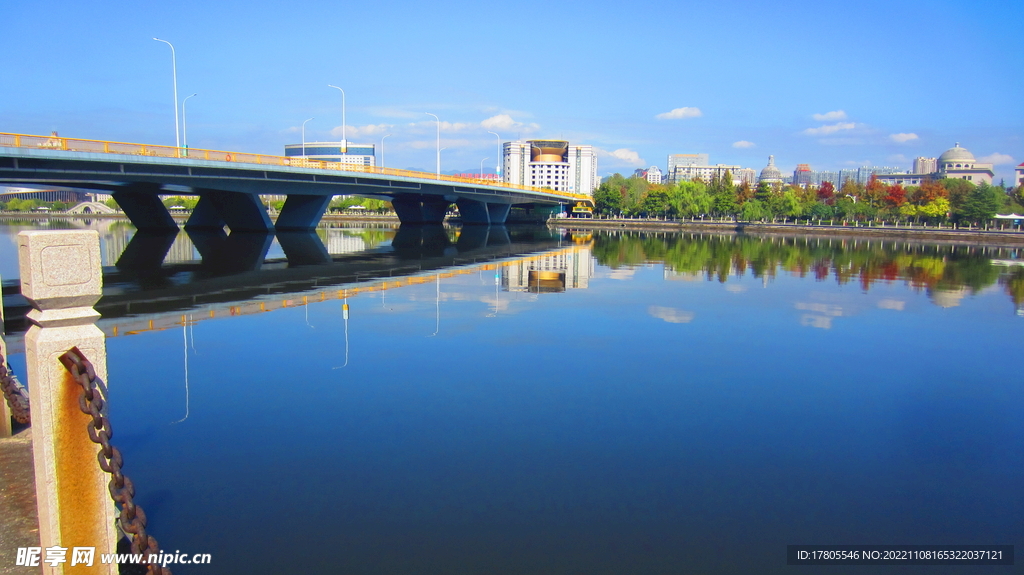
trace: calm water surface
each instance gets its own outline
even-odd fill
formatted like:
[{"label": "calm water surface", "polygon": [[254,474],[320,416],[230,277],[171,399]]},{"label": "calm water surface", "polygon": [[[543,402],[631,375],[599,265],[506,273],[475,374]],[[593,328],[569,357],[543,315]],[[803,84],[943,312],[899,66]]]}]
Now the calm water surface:
[{"label": "calm water surface", "polygon": [[[792,573],[784,558],[787,544],[1012,544],[1024,550],[1024,424],[1019,352],[1024,330],[1024,253],[1004,249],[725,236],[565,234],[553,255],[494,267],[469,265],[386,290],[347,291],[348,322],[334,287],[291,296],[293,305],[270,312],[199,321],[162,330],[107,338],[112,424],[154,533],[166,549],[213,555],[210,568],[176,566],[175,573],[553,573]],[[366,247],[388,253],[392,231],[366,240]],[[901,567],[855,567],[857,573],[896,573]],[[975,573],[978,568],[940,567],[942,573]],[[13,278],[7,250],[0,273]],[[529,270],[564,272],[530,279]],[[1014,567],[989,567],[989,572],[1012,573]]]}]

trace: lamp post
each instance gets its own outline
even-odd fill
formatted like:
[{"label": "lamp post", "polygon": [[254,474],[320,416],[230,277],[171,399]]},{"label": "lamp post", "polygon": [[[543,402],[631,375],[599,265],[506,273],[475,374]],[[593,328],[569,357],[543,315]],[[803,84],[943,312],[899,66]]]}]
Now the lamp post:
[{"label": "lamp post", "polygon": [[185,156],[188,157],[187,133],[186,110],[185,104],[187,103],[188,99],[197,95],[198,94],[194,93],[183,100],[182,105],[182,141],[184,149]]},{"label": "lamp post", "polygon": [[440,143],[440,121],[437,115],[430,113],[425,113],[434,117],[436,121],[437,125],[437,145],[436,168],[436,174],[439,178],[440,174],[440,150],[441,152]]},{"label": "lamp post", "polygon": [[316,118],[309,118],[303,122],[302,127],[302,156],[304,160],[306,158],[305,141],[305,124],[310,121]]},{"label": "lamp post", "polygon": [[486,157],[482,159],[480,163],[480,179],[483,180],[483,162],[489,158]]},{"label": "lamp post", "polygon": [[392,134],[386,134],[388,135],[384,135],[381,139],[381,168],[385,168],[385,155],[384,140]]},{"label": "lamp post", "polygon": [[173,95],[174,99],[175,123],[176,148],[180,148],[180,138],[178,114],[178,101],[177,90],[176,67],[176,59],[174,47],[170,42],[154,37],[153,40],[165,43],[171,48],[172,56]]},{"label": "lamp post", "polygon": [[497,162],[496,173],[500,178],[501,168],[501,161],[503,154],[501,143],[501,138],[497,133],[490,131],[487,132],[496,136],[498,143],[498,151]]},{"label": "lamp post", "polygon": [[334,88],[339,90],[342,94],[343,100],[342,107],[343,125],[342,150],[342,154],[347,154],[346,122],[345,109],[345,102],[346,98],[345,93],[343,89],[337,86],[332,85],[328,85],[328,87]]}]

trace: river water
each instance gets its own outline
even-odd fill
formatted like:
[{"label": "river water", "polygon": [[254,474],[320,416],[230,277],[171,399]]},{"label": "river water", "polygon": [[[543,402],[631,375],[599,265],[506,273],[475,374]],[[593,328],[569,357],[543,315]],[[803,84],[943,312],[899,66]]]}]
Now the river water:
[{"label": "river water", "polygon": [[[198,251],[179,240],[165,261],[180,268],[157,285],[114,273],[105,298],[111,421],[150,524],[165,550],[212,554],[212,566],[175,566],[175,573],[555,574],[684,573],[786,573],[787,544],[1009,544],[1024,545],[1024,417],[1020,353],[1024,324],[1024,253],[1013,249],[854,240],[722,235],[507,231],[523,256],[459,249],[455,229],[423,251],[394,249],[394,229],[320,230],[333,261],[373,261],[386,268],[335,281],[306,279],[295,292],[269,287],[263,295],[222,285],[226,278],[183,264]],[[170,294],[192,283],[228,291],[188,307],[177,302],[138,317],[120,298]],[[113,266],[133,230],[101,223],[106,266]],[[19,224],[0,225],[0,275],[15,278],[11,247]],[[255,274],[302,268],[281,263],[286,251],[275,240]],[[855,567],[858,573],[902,573],[902,567]],[[943,573],[975,573],[977,568],[941,567]],[[153,317],[157,329],[130,329]],[[12,362],[23,373],[23,355]]]}]

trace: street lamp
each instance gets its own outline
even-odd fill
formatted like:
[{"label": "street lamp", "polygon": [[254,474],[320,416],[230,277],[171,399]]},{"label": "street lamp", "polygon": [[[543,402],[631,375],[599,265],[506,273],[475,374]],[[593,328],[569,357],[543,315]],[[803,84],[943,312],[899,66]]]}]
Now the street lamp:
[{"label": "street lamp", "polygon": [[487,132],[496,136],[498,143],[498,151],[497,162],[496,173],[500,178],[501,168],[501,159],[503,156],[503,154],[500,136],[497,133],[490,131]]},{"label": "street lamp", "polygon": [[392,135],[390,134],[386,134],[388,135],[384,135],[381,139],[381,168],[385,168],[385,155],[384,140],[388,137]]},{"label": "street lamp", "polygon": [[483,162],[489,158],[486,157],[482,159],[480,163],[480,179],[483,180]]},{"label": "street lamp", "polygon": [[437,115],[430,113],[425,113],[434,117],[437,123],[437,145],[436,168],[436,174],[439,178],[440,174],[440,150],[441,152],[440,143],[440,121]]},{"label": "street lamp", "polygon": [[305,141],[305,126],[307,122],[312,120],[316,118],[309,118],[303,122],[302,127],[302,156],[304,160],[306,158]]},{"label": "street lamp", "polygon": [[342,154],[347,154],[346,122],[345,111],[345,101],[346,97],[343,89],[337,86],[332,85],[328,85],[328,87],[337,89],[342,92],[343,100],[342,111],[343,121]]},{"label": "street lamp", "polygon": [[187,103],[188,99],[197,95],[198,94],[194,93],[183,100],[182,105],[182,141],[186,157],[188,156],[187,133],[186,110],[185,104]]},{"label": "street lamp", "polygon": [[174,47],[170,42],[153,37],[153,40],[165,43],[171,48],[172,54],[173,95],[174,99],[176,147],[176,148],[180,148],[180,137],[178,115],[178,104],[176,72],[176,59]]}]

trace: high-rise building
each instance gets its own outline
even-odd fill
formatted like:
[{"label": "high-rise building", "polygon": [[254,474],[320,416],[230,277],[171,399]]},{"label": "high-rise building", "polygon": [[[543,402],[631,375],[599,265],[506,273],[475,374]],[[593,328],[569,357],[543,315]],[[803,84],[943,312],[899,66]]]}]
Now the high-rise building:
[{"label": "high-rise building", "polygon": [[503,147],[503,170],[504,182],[573,193],[591,194],[598,184],[597,171],[597,159],[591,145],[571,145],[565,141],[542,140],[504,142]]},{"label": "high-rise building", "polygon": [[663,179],[663,175],[659,167],[655,166],[650,166],[645,172],[645,177],[649,183],[656,184],[661,184]]},{"label": "high-rise building", "polygon": [[794,172],[792,182],[794,184],[804,185],[813,183],[813,175],[809,164],[798,164]]},{"label": "high-rise building", "polygon": [[709,155],[705,153],[700,154],[672,154],[668,156],[668,169],[667,174],[671,181],[678,166],[709,166]]},{"label": "high-rise building", "polygon": [[328,162],[336,162],[361,166],[375,166],[375,144],[354,144],[343,142],[322,142],[316,141],[303,144],[291,144],[285,146],[285,156],[291,158],[304,158],[310,160],[316,160]]},{"label": "high-rise building", "polygon": [[918,157],[914,160],[913,167],[913,173],[918,174],[930,174],[936,172],[938,168],[937,158]]}]

